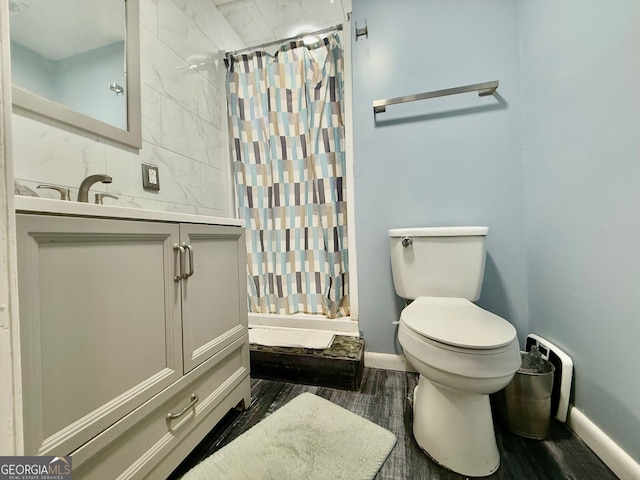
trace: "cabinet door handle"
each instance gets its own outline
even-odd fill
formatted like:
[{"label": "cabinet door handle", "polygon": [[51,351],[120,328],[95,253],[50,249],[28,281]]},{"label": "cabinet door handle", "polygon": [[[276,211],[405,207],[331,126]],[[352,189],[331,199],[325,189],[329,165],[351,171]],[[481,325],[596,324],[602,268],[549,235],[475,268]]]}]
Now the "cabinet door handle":
[{"label": "cabinet door handle", "polygon": [[182,247],[189,253],[189,272],[185,274],[184,274],[183,278],[187,278],[193,275],[194,271],[194,261],[193,250],[192,246],[186,243],[182,243]]},{"label": "cabinet door handle", "polygon": [[199,397],[195,393],[191,395],[190,403],[183,409],[180,412],[176,413],[168,413],[166,417],[168,421],[176,419],[180,417],[190,410],[199,401]]},{"label": "cabinet door handle", "polygon": [[180,270],[179,275],[174,276],[174,282],[178,282],[185,277],[184,270],[185,272],[185,250],[183,246],[176,244],[174,244],[173,249],[175,250],[179,250],[179,261],[180,267],[179,265]]}]

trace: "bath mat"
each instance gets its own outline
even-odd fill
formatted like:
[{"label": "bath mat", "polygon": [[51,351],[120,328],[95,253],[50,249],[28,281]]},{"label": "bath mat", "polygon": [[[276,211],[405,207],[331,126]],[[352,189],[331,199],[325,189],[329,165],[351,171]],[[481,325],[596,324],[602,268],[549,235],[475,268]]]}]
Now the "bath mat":
[{"label": "bath mat", "polygon": [[216,479],[235,480],[324,480],[331,479],[358,480],[373,479],[396,443],[395,434],[327,400],[310,393],[303,393],[267,417],[227,445],[197,465],[183,476],[181,480],[212,480]]},{"label": "bath mat", "polygon": [[316,349],[325,349],[330,347],[335,335],[331,332],[315,330],[301,329],[254,328],[249,328],[249,342],[255,344],[270,346],[292,347]]}]

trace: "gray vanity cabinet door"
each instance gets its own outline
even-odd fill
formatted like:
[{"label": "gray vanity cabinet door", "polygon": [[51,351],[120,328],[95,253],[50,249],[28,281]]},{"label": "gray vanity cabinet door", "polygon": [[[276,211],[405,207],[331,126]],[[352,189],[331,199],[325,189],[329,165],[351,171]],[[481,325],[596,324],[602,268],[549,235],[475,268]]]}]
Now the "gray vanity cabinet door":
[{"label": "gray vanity cabinet door", "polygon": [[[231,343],[247,333],[246,270],[246,253],[244,229],[239,227],[181,224],[180,229],[181,244],[191,248],[186,248],[186,272],[188,276],[193,265],[193,274],[181,281],[183,325],[183,349],[185,373],[191,370]],[[188,260],[191,252],[193,259],[193,264]]]},{"label": "gray vanity cabinet door", "polygon": [[179,228],[176,224],[20,214],[17,219],[20,324],[23,378],[25,453],[65,455],[74,450],[177,380],[182,376],[180,308],[180,287],[174,280],[178,258],[172,246],[179,241]]}]

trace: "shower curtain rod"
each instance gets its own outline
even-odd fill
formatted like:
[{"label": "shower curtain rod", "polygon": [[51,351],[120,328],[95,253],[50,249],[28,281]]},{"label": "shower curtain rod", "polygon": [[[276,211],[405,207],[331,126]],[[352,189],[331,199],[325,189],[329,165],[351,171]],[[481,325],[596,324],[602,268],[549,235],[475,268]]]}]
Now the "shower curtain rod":
[{"label": "shower curtain rod", "polygon": [[339,31],[343,30],[343,24],[337,24],[332,26],[312,32],[301,33],[297,35],[282,39],[257,45],[234,51],[229,52],[225,52],[225,56],[228,57],[241,53],[248,52],[254,50],[263,49],[267,47],[279,44],[283,44],[309,36],[314,36],[319,35],[333,31],[337,30]]}]

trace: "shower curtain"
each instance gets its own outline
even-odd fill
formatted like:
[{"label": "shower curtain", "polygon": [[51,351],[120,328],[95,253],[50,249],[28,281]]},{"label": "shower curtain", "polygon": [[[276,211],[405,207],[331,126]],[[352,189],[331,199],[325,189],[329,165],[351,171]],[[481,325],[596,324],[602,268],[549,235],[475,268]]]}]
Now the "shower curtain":
[{"label": "shower curtain", "polygon": [[250,312],[284,314],[304,313],[324,315],[329,318],[349,316],[349,302],[343,99],[343,57],[339,37],[335,33],[309,47],[299,40],[281,47],[275,55],[260,51],[230,57],[227,61],[227,88],[233,169],[239,214],[246,223],[248,304]]}]

